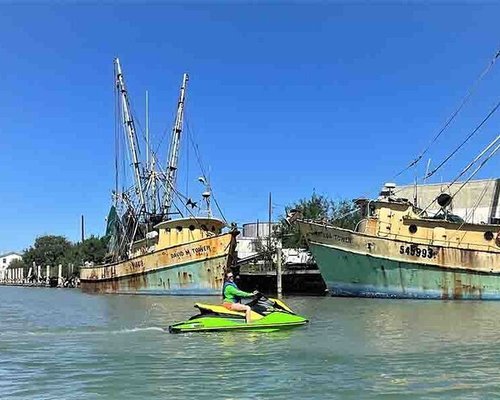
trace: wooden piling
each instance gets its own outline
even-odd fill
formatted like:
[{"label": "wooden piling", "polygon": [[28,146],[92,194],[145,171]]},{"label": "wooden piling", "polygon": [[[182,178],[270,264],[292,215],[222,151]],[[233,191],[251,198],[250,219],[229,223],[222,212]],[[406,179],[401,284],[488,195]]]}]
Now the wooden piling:
[{"label": "wooden piling", "polygon": [[282,298],[282,252],[281,245],[279,242],[277,245],[277,257],[276,266],[277,286],[277,294],[278,298]]}]

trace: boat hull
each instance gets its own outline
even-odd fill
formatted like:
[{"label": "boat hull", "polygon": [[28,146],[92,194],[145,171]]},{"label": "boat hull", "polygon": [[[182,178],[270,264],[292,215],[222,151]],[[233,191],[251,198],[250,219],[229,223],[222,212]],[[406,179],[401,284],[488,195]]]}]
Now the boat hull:
[{"label": "boat hull", "polygon": [[465,248],[447,247],[435,242],[418,243],[358,233],[349,230],[307,222],[300,222],[300,229],[306,236],[325,283],[333,296],[426,299],[495,300],[500,300],[500,253],[493,248],[483,251]]},{"label": "boat hull", "polygon": [[234,243],[234,238],[232,234],[225,234],[214,238],[206,239],[161,250],[125,261],[101,266],[81,268],[81,287],[84,292],[95,293],[154,295],[220,295],[224,272],[230,264]]},{"label": "boat hull", "polygon": [[448,269],[444,269],[438,266],[398,261],[353,253],[345,250],[332,248],[320,245],[312,245],[311,249],[316,259],[324,280],[332,296],[391,298],[427,299],[496,300],[500,300],[500,275]]},{"label": "boat hull", "polygon": [[204,332],[244,330],[249,331],[271,332],[280,330],[289,329],[307,324],[308,320],[300,316],[279,312],[274,312],[262,318],[246,324],[244,317],[238,318],[229,318],[210,316],[193,318],[189,320],[175,324],[169,327],[169,333],[175,333]]}]

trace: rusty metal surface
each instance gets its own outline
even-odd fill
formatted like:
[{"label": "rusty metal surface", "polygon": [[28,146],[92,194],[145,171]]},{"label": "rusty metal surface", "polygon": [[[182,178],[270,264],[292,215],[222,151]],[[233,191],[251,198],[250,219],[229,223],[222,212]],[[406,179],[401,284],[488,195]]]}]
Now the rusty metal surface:
[{"label": "rusty metal surface", "polygon": [[189,295],[220,294],[223,278],[224,271],[227,266],[228,256],[223,256],[208,260],[198,261],[180,265],[160,268],[156,270],[141,274],[131,275],[113,279],[94,281],[81,281],[82,288],[85,292],[100,293],[143,294],[182,294]]},{"label": "rusty metal surface", "polygon": [[230,233],[198,241],[184,245],[175,246],[131,259],[126,261],[108,265],[82,268],[81,273],[81,286],[83,291],[99,293],[160,294],[218,294],[222,285],[224,271],[231,263],[235,245],[235,238],[233,234]]}]

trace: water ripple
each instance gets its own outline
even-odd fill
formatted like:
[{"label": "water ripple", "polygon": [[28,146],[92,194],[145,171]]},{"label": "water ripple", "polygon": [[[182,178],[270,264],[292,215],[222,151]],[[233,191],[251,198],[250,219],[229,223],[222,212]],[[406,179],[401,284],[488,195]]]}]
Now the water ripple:
[{"label": "water ripple", "polygon": [[495,379],[500,363],[500,320],[496,318],[500,310],[500,302],[384,301],[360,299],[309,298],[286,299],[291,306],[311,319],[310,326],[290,331],[266,333],[230,332],[172,335],[163,330],[172,322],[185,319],[194,313],[193,298],[167,298],[128,296],[89,296],[73,290],[45,290],[0,287],[0,398],[19,399],[135,399],[139,398],[254,399],[283,399],[296,398],[319,399],[418,399],[493,398],[500,389]]}]

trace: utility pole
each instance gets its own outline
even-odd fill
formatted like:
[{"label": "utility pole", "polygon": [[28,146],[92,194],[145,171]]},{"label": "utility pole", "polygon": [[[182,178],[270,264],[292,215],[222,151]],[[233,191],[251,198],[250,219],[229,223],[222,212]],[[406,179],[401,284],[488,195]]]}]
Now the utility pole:
[{"label": "utility pole", "polygon": [[81,218],[81,242],[83,242],[85,238],[85,229],[84,220],[84,216],[82,213]]},{"label": "utility pole", "polygon": [[278,298],[282,298],[282,252],[281,243],[277,243],[277,250],[276,254],[277,258],[277,267],[276,271],[277,279],[277,294]]}]

